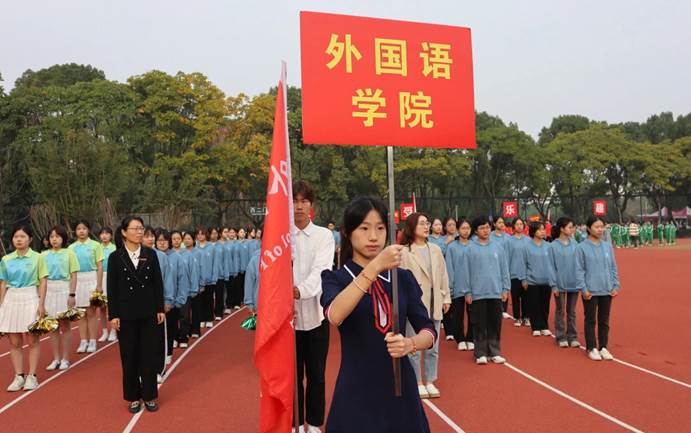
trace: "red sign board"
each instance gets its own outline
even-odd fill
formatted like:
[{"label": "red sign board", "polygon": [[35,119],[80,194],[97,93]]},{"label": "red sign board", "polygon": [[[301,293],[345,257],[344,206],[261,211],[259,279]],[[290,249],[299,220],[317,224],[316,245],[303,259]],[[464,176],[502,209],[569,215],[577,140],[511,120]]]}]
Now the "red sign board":
[{"label": "red sign board", "polygon": [[504,201],[502,206],[503,210],[503,218],[514,218],[518,216],[518,202],[516,201]]},{"label": "red sign board", "polygon": [[406,221],[409,216],[414,213],[414,204],[412,203],[402,203],[400,213],[402,221]]},{"label": "red sign board", "polygon": [[309,12],[301,12],[301,46],[303,141],[310,144],[339,144],[455,148],[476,148],[471,35],[469,28]]},{"label": "red sign board", "polygon": [[604,200],[594,200],[593,211],[594,216],[606,216],[607,214],[607,208],[606,201]]}]

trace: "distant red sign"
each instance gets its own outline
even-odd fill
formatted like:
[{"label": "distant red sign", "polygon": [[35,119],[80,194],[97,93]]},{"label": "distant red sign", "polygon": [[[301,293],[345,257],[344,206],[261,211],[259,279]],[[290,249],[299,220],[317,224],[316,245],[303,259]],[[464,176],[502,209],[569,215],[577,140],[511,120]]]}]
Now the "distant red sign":
[{"label": "distant red sign", "polygon": [[414,207],[415,207],[413,203],[402,203],[400,213],[402,221],[406,221],[409,216],[414,213]]},{"label": "distant red sign", "polygon": [[502,214],[504,218],[514,218],[518,216],[518,202],[516,201],[504,201],[502,206],[503,210]]},{"label": "distant red sign", "polygon": [[302,97],[303,141],[310,144],[337,144],[456,148],[476,148],[471,31],[467,28],[311,12],[301,12],[300,20],[301,34]]},{"label": "distant red sign", "polygon": [[593,208],[593,212],[594,216],[606,216],[607,214],[607,208],[606,201],[604,200],[594,200]]}]

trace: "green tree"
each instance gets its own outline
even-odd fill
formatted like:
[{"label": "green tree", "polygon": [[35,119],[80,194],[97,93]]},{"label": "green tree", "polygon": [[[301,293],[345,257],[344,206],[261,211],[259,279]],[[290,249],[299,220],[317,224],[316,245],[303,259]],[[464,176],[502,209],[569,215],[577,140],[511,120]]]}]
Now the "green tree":
[{"label": "green tree", "polygon": [[106,77],[103,71],[97,69],[90,65],[80,65],[73,63],[68,64],[56,65],[38,71],[34,71],[30,69],[24,72],[15,82],[15,88],[40,88],[54,86],[63,87],[67,87],[80,82],[88,82],[96,80],[105,80]]},{"label": "green tree", "polygon": [[587,117],[579,115],[562,115],[553,118],[549,127],[543,127],[539,134],[538,141],[539,144],[543,145],[552,141],[561,133],[572,133],[589,128],[593,122],[588,119]]}]

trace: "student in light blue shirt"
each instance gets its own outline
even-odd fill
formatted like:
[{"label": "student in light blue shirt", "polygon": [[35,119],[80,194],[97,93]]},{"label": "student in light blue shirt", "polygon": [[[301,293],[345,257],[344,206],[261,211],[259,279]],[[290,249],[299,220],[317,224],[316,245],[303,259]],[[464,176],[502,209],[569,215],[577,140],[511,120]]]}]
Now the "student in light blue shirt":
[{"label": "student in light blue shirt", "polygon": [[528,297],[527,290],[522,287],[522,279],[525,272],[524,250],[532,240],[524,234],[525,226],[524,220],[520,217],[516,217],[512,222],[513,235],[509,237],[506,243],[506,247],[511,283],[511,299],[514,321],[514,326],[518,327],[523,326],[531,326],[528,311]]},{"label": "student in light blue shirt", "polygon": [[527,290],[530,321],[533,336],[552,336],[548,326],[551,295],[551,288],[554,283],[554,275],[549,253],[550,247],[546,239],[546,230],[544,222],[532,222],[529,227],[529,235],[532,239],[523,251],[525,264],[525,273],[522,279],[522,284]]},{"label": "student in light blue shirt", "polygon": [[491,229],[488,219],[484,216],[479,216],[473,220],[472,227],[477,239],[471,242],[467,252],[462,261],[462,277],[464,281],[462,287],[466,287],[468,291],[465,295],[466,302],[471,305],[471,319],[473,323],[475,349],[474,354],[478,365],[488,364],[488,359],[495,363],[505,363],[505,358],[501,356],[500,340],[502,315],[502,302],[507,299],[510,287],[509,271],[504,248],[498,242],[491,242],[489,237]]},{"label": "student in light blue shirt", "polygon": [[224,257],[226,277],[224,287],[224,305],[225,307],[223,313],[225,315],[230,314],[233,307],[232,289],[233,287],[235,275],[233,272],[233,252],[236,235],[235,231],[231,228],[225,226],[222,231],[222,237],[224,240],[223,248],[224,246]]},{"label": "student in light blue shirt", "polygon": [[428,242],[432,243],[440,247],[442,251],[442,255],[446,253],[447,244],[446,239],[443,232],[443,224],[440,218],[434,218],[432,222],[430,235],[428,238]]},{"label": "student in light blue shirt", "polygon": [[[217,282],[217,275],[215,274],[214,261],[215,255],[214,246],[210,241],[213,229],[199,228],[196,233],[197,243],[197,252],[200,265],[200,277],[201,283],[200,287],[203,287],[198,298],[198,307],[200,323],[201,328],[207,327],[209,328],[213,326],[213,296]],[[193,308],[195,307],[195,303],[193,303]]]},{"label": "student in light blue shirt", "polygon": [[[618,295],[620,290],[620,285],[614,251],[610,243],[603,241],[604,221],[598,217],[590,217],[586,224],[589,235],[587,239],[579,244],[576,253],[576,287],[581,292],[584,301],[586,350],[589,358],[594,361],[605,360],[613,360],[613,355],[607,350],[609,335],[609,318],[611,309],[612,299]],[[597,338],[595,331],[597,325]]]},{"label": "student in light blue shirt", "polygon": [[[494,221],[493,230],[490,236],[490,241],[495,242],[499,242],[506,251],[508,241],[511,238],[510,234],[505,231],[506,226],[504,218],[502,216],[498,216]],[[504,319],[508,319],[511,317],[508,313],[508,299],[502,303],[502,316]]]},{"label": "student in light blue shirt", "polygon": [[244,286],[244,302],[251,314],[257,314],[259,279],[259,264],[260,252],[259,250],[255,250],[248,264],[245,277]]},{"label": "student in light blue shirt", "polygon": [[238,276],[237,283],[238,293],[237,295],[239,300],[244,300],[244,283],[245,275],[250,256],[250,240],[246,239],[247,233],[245,229],[241,228],[238,231],[238,243],[236,252],[236,256],[238,261]]},{"label": "student in light blue shirt", "polygon": [[167,268],[162,273],[164,289],[164,310],[166,317],[164,324],[160,327],[160,338],[163,348],[160,352],[161,356],[159,373],[163,374],[166,365],[170,364],[172,361],[173,341],[177,332],[178,308],[175,307],[179,302],[181,288],[184,292],[184,287],[180,288],[180,280],[178,276],[180,264],[180,255],[171,249],[171,233],[164,229],[160,228],[155,230],[156,242],[156,251],[160,262],[161,256],[165,257],[165,263],[160,266]]},{"label": "student in light blue shirt", "polygon": [[[193,303],[199,304],[197,300],[200,288],[200,279],[199,275],[200,267],[197,254],[195,248],[195,242],[194,235],[189,232],[185,232],[182,238],[184,247],[180,253],[184,264],[187,268],[188,284],[188,296],[185,304],[180,311],[180,326],[178,336],[178,341],[181,348],[187,348],[190,336],[200,337],[200,324],[198,316],[199,312],[193,313]],[[195,327],[192,327],[193,322]]]},{"label": "student in light blue shirt", "polygon": [[577,339],[576,316],[576,306],[578,298],[578,291],[576,281],[576,251],[577,243],[573,236],[575,229],[572,219],[566,217],[560,217],[552,229],[552,241],[550,245],[550,258],[554,271],[555,278],[552,285],[552,291],[555,297],[555,324],[556,340],[559,346],[563,348],[572,347],[577,349],[580,345]]},{"label": "student in light blue shirt", "polygon": [[[448,245],[445,258],[451,293],[452,303],[449,313],[451,319],[448,332],[453,335],[459,351],[474,351],[473,330],[469,306],[465,301],[465,294],[469,292],[469,288],[462,285],[465,281],[462,271],[462,265],[463,259],[472,241],[470,241],[471,227],[470,222],[465,219],[462,219],[458,222],[459,226],[459,235],[458,239]],[[467,332],[465,329],[465,313],[468,312],[468,321]]]},{"label": "student in light blue shirt", "polygon": [[228,275],[226,267],[227,262],[225,257],[226,251],[224,243],[226,241],[221,237],[218,229],[212,228],[210,232],[210,239],[211,243],[214,247],[214,273],[216,284],[213,292],[211,296],[213,297],[211,305],[215,321],[220,321],[224,312],[224,303],[225,286],[227,281]]},{"label": "student in light blue shirt", "polygon": [[243,301],[241,296],[243,289],[239,287],[240,281],[239,275],[240,273],[240,249],[241,243],[237,235],[238,231],[232,228],[229,231],[229,237],[231,240],[231,245],[230,252],[231,256],[230,261],[230,265],[231,281],[228,302],[229,308],[236,310],[239,309]]},{"label": "student in light blue shirt", "polygon": [[169,325],[168,330],[168,334],[170,343],[169,346],[178,347],[181,341],[182,328],[181,324],[185,321],[185,315],[187,315],[187,328],[184,332],[188,332],[189,302],[191,287],[189,261],[190,255],[185,252],[182,239],[182,233],[177,230],[173,230],[170,235],[171,243],[172,247],[168,252],[169,259],[171,266],[176,268],[177,282],[177,287],[172,310],[167,316],[166,320]]}]

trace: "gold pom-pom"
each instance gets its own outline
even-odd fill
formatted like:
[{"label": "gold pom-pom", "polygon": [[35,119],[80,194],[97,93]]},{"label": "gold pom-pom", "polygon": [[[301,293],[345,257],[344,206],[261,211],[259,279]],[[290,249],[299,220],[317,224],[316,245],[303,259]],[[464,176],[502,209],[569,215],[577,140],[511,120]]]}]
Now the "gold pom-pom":
[{"label": "gold pom-pom", "polygon": [[49,316],[38,319],[28,326],[28,331],[33,334],[39,336],[55,331],[58,327],[58,320],[54,318]]},{"label": "gold pom-pom", "polygon": [[99,308],[106,307],[108,302],[107,297],[108,296],[104,294],[105,293],[93,291],[90,297],[90,305],[93,307],[97,307]]},{"label": "gold pom-pom", "polygon": [[81,320],[85,315],[85,310],[80,308],[72,307],[67,310],[57,314],[56,319],[60,321],[66,321],[75,322]]}]

